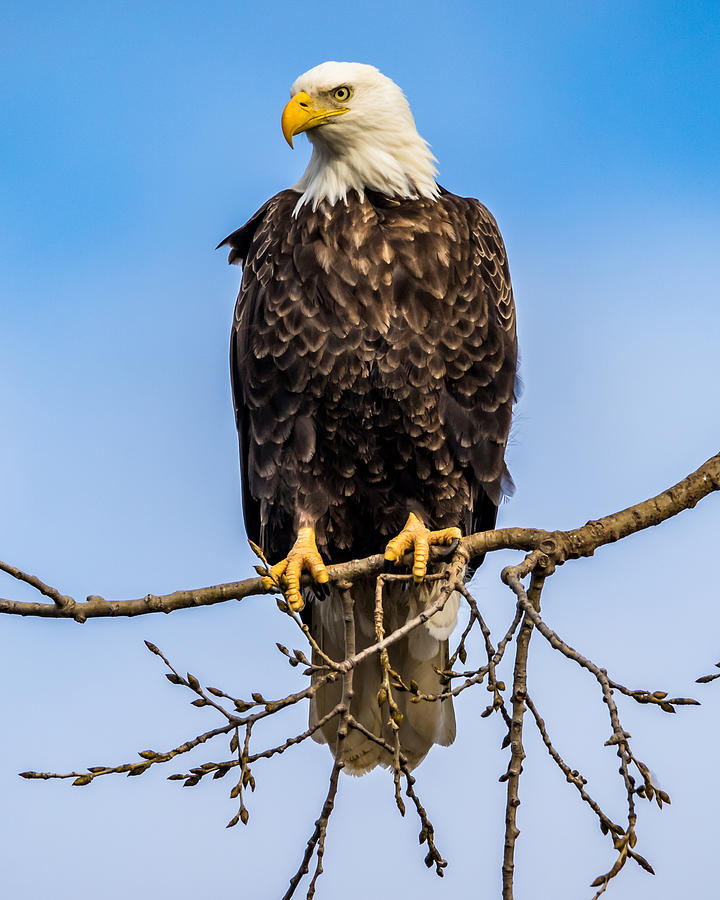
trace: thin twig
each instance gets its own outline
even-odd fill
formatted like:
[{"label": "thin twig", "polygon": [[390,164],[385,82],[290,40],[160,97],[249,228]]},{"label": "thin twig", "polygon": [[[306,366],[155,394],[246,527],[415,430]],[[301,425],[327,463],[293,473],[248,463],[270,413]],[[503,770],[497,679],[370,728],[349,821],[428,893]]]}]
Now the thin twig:
[{"label": "thin twig", "polygon": [[300,866],[290,881],[289,887],[281,900],[290,900],[293,896],[297,887],[305,874],[309,872],[309,864],[316,847],[326,831],[328,821],[333,810],[338,788],[339,776],[344,764],[336,758],[331,772],[328,791],[319,817],[316,821],[313,833],[308,841]]},{"label": "thin twig", "polygon": [[[511,757],[507,771],[501,779],[507,781],[507,792],[505,816],[505,836],[502,869],[502,900],[513,900],[514,868],[514,852],[519,830],[517,826],[517,809],[520,804],[519,793],[519,782],[525,753],[522,740],[523,721],[527,691],[527,660],[533,625],[532,621],[526,613],[518,636],[513,679],[512,714],[509,732]],[[545,574],[534,571],[542,557],[535,551],[519,566],[504,570],[503,578],[515,591],[514,582],[521,584],[520,578],[532,571],[529,603],[535,609],[539,609]]]}]

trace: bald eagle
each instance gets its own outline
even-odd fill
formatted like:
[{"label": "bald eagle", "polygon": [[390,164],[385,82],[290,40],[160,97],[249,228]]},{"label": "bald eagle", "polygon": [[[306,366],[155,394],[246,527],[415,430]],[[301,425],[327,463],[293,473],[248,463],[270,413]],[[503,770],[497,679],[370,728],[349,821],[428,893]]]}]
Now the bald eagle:
[{"label": "bald eagle", "polygon": [[[296,79],[282,115],[282,131],[291,148],[295,134],[306,132],[314,150],[301,181],[271,198],[240,228],[221,243],[230,247],[229,261],[244,266],[231,337],[231,374],[240,450],[244,515],[248,536],[261,546],[284,590],[288,604],[304,616],[323,651],[338,661],[345,656],[341,599],[329,589],[325,561],[341,562],[382,551],[394,563],[413,550],[415,589],[403,591],[391,584],[386,596],[386,632],[399,626],[433,600],[433,584],[424,584],[429,545],[450,543],[464,534],[493,528],[501,495],[509,481],[504,459],[514,397],[517,351],[514,303],[504,244],[493,216],[476,200],[457,196],[437,185],[434,155],[417,131],[406,97],[397,85],[370,65],[326,62]],[[391,664],[406,682],[415,681],[423,692],[442,693],[444,689],[436,670],[447,665],[449,636],[456,624],[459,598],[454,594],[441,611],[390,648]],[[410,704],[400,694],[400,746],[411,767],[419,764],[433,744],[450,745],[456,733],[452,701]],[[391,741],[386,703],[381,703],[379,659],[374,656],[357,667],[351,713],[374,734]],[[358,774],[391,762],[387,752],[356,729],[343,742],[345,770]],[[358,650],[373,643],[374,580],[357,580],[353,586]],[[310,725],[315,725],[340,701],[341,687],[335,682],[320,689],[311,700]],[[337,754],[337,721],[330,720],[313,733]],[[318,586],[312,601],[299,583],[306,571]]]}]

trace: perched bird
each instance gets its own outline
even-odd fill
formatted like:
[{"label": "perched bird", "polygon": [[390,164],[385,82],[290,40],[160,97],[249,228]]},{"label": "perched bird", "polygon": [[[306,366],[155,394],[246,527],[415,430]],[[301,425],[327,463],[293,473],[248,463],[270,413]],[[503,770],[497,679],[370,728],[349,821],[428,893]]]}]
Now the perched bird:
[{"label": "perched bird", "polygon": [[[231,375],[240,448],[244,517],[249,538],[261,546],[291,608],[301,610],[323,652],[338,661],[345,657],[342,607],[338,593],[306,603],[299,580],[306,571],[318,586],[329,583],[326,565],[381,552],[393,563],[412,550],[415,588],[404,591],[392,583],[385,595],[386,634],[437,598],[438,585],[424,584],[429,547],[494,527],[498,503],[510,483],[504,460],[514,398],[517,352],[514,303],[504,245],[494,218],[480,202],[450,193],[436,183],[435,158],[419,133],[402,89],[369,64],[326,62],[298,77],[282,115],[282,131],[291,147],[295,136],[305,132],[313,147],[308,167],[297,185],[275,195],[220,245],[230,246],[229,261],[244,266],[231,337]],[[390,663],[407,685],[414,680],[424,693],[446,691],[436,670],[447,665],[449,636],[456,624],[459,598],[453,594],[441,611],[390,648]],[[411,767],[419,763],[434,743],[449,745],[456,735],[452,700],[410,703],[399,693],[401,748]],[[387,702],[380,692],[380,663],[376,654],[356,668],[351,713],[368,730],[392,743]],[[392,761],[388,752],[354,728],[343,742],[344,770],[359,774]],[[357,651],[374,643],[374,579],[357,579],[353,586]],[[311,700],[310,724],[317,724],[341,699],[338,682],[323,686]],[[325,723],[312,735],[337,753],[337,719]]]}]

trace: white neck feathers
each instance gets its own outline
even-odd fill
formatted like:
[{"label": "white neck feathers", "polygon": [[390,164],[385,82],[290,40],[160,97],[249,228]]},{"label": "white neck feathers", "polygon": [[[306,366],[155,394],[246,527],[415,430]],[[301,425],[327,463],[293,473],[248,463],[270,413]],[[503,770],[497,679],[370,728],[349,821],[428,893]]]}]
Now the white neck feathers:
[{"label": "white neck feathers", "polygon": [[397,142],[394,147],[387,142],[361,141],[340,153],[318,140],[313,140],[313,152],[306,171],[294,187],[301,195],[295,211],[310,203],[314,210],[323,199],[332,205],[339,201],[346,202],[349,193],[354,190],[363,198],[365,190],[372,190],[393,197],[416,199],[420,197],[437,198],[440,192],[435,178],[434,158],[424,140],[415,132],[414,141]]}]

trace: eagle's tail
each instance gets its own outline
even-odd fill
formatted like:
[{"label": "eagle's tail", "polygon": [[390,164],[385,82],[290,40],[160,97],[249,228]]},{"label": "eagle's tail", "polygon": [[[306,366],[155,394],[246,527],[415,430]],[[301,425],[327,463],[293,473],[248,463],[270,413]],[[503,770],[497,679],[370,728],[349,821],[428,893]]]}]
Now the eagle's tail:
[{"label": "eagle's tail", "polygon": [[[459,597],[455,592],[448,599],[442,611],[389,647],[390,664],[406,685],[415,681],[422,693],[441,694],[447,691],[435,669],[446,669],[448,657],[448,638],[457,621]],[[434,744],[449,745],[454,741],[456,729],[452,698],[434,701],[411,702],[412,693],[393,692],[402,716],[399,732],[401,747],[411,769],[419,764]],[[379,654],[374,654],[355,667],[350,713],[367,729],[391,745],[395,739],[388,723],[388,706],[379,704],[378,695],[381,685],[381,667]],[[341,599],[334,591],[328,600],[312,603],[312,634],[324,653],[338,662],[346,657]],[[436,599],[439,585],[402,590],[399,582],[384,585],[384,628],[387,636]],[[388,752],[356,729],[351,729],[344,741],[343,754],[346,772],[361,775],[379,765],[388,766],[392,760]],[[374,624],[375,580],[358,580],[353,587],[356,653],[376,642]],[[341,700],[342,686],[339,680],[321,687],[311,699],[310,720],[311,727],[332,710]],[[312,735],[317,742],[329,744],[331,751],[336,754],[338,721],[337,716]]]}]

